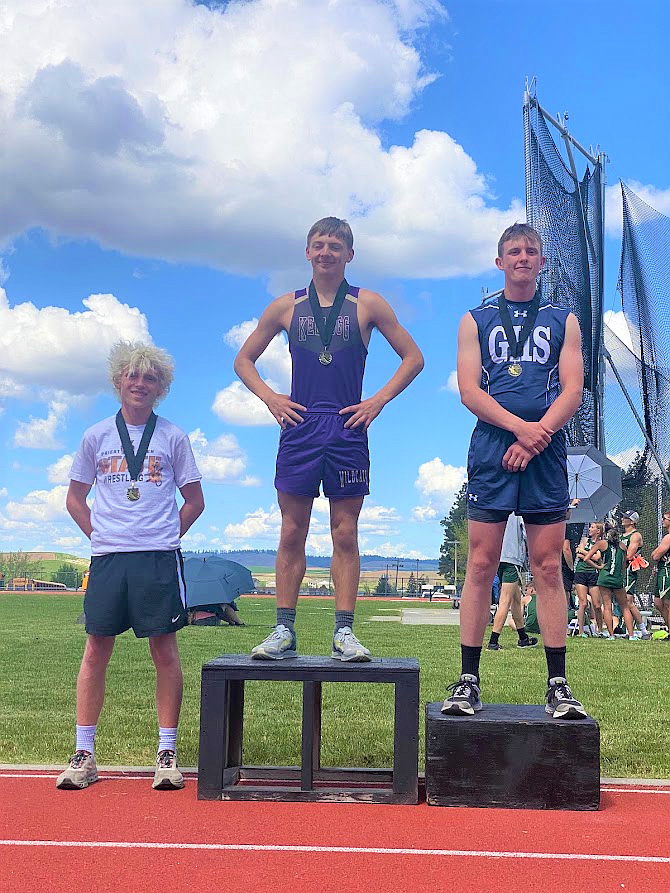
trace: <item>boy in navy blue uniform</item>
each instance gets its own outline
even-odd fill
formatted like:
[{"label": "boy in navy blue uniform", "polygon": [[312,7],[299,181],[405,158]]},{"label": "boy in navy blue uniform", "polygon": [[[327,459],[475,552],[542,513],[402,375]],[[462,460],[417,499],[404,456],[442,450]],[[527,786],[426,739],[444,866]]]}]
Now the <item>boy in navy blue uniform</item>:
[{"label": "boy in navy blue uniform", "polygon": [[579,324],[574,314],[539,297],[535,282],[544,262],[540,235],[527,224],[513,224],[500,236],[496,266],[505,274],[504,290],[498,299],[467,313],[460,323],[457,368],[461,400],[478,418],[469,449],[467,494],[469,555],[460,616],[462,672],[441,709],[446,715],[470,715],[481,709],[479,666],[482,644],[489,616],[490,586],[498,565],[507,518],[512,511],[522,516],[526,527],[530,563],[538,593],[538,618],[544,641],[548,669],[547,712],[557,718],[583,718],[587,713],[568,687],[565,670],[567,613],[560,563],[569,498],[567,480],[565,435],[562,429],[580,405],[583,389],[583,365]]}]

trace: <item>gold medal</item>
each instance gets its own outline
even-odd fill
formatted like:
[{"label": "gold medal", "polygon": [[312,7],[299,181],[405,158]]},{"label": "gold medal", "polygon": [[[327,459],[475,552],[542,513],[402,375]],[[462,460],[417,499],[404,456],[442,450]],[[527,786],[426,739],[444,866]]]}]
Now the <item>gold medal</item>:
[{"label": "gold medal", "polygon": [[325,366],[329,365],[332,361],[332,356],[328,350],[324,349],[319,355],[319,362]]},{"label": "gold medal", "polygon": [[509,375],[512,377],[519,377],[522,373],[522,367],[520,363],[514,362],[509,365],[507,370]]},{"label": "gold medal", "polygon": [[127,499],[132,502],[138,501],[140,498],[140,492],[135,482],[131,482],[131,485],[127,492]]}]

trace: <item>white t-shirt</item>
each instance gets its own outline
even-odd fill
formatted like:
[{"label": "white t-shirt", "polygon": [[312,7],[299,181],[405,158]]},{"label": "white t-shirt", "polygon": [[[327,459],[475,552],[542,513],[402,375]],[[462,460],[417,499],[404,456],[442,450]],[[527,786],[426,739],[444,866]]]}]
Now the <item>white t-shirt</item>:
[{"label": "white t-shirt", "polygon": [[[127,496],[131,481],[115,420],[113,415],[86,430],[69,474],[72,480],[95,485],[95,497],[91,512],[91,554],[95,556],[118,552],[163,550],[177,550],[180,545],[180,522],[176,496],[176,488],[201,480],[188,437],[181,429],[159,416],[137,484],[141,497],[133,503]],[[145,426],[128,425],[128,433],[135,452],[138,448]]]}]

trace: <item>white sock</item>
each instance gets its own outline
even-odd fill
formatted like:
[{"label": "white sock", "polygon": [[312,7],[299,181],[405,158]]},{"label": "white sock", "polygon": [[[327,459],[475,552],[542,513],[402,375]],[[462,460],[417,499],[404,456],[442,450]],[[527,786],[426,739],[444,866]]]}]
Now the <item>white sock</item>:
[{"label": "white sock", "polygon": [[94,755],[94,747],[97,725],[88,726],[76,724],[76,741],[75,750],[84,750]]},{"label": "white sock", "polygon": [[177,728],[167,728],[159,727],[159,738],[158,751],[159,753],[164,750],[169,750],[176,753],[176,748]]}]

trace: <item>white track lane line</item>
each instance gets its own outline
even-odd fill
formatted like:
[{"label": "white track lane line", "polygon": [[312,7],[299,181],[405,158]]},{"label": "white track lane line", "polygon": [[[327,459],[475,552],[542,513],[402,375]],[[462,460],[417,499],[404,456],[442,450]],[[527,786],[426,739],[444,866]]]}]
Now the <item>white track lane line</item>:
[{"label": "white track lane line", "polygon": [[[635,794],[670,795],[670,782],[668,788],[646,787],[642,788],[601,786],[601,792],[620,794]],[[45,778],[54,779],[58,776],[59,771],[47,772],[13,772],[0,770],[0,780],[4,778],[18,778],[27,780],[37,778],[41,779]],[[117,774],[99,774],[99,780],[116,780],[145,781],[149,778],[153,778],[153,771],[148,771],[144,774],[139,773]],[[185,779],[197,781],[197,772],[182,771]]]},{"label": "white track lane line", "polygon": [[108,849],[176,850],[252,852],[279,852],[352,855],[360,854],[367,855],[399,856],[485,858],[498,859],[517,859],[563,861],[578,861],[670,864],[670,857],[648,855],[520,852],[464,850],[363,847],[288,845],[226,844],[103,841],[0,840],[0,846],[14,847]]}]

